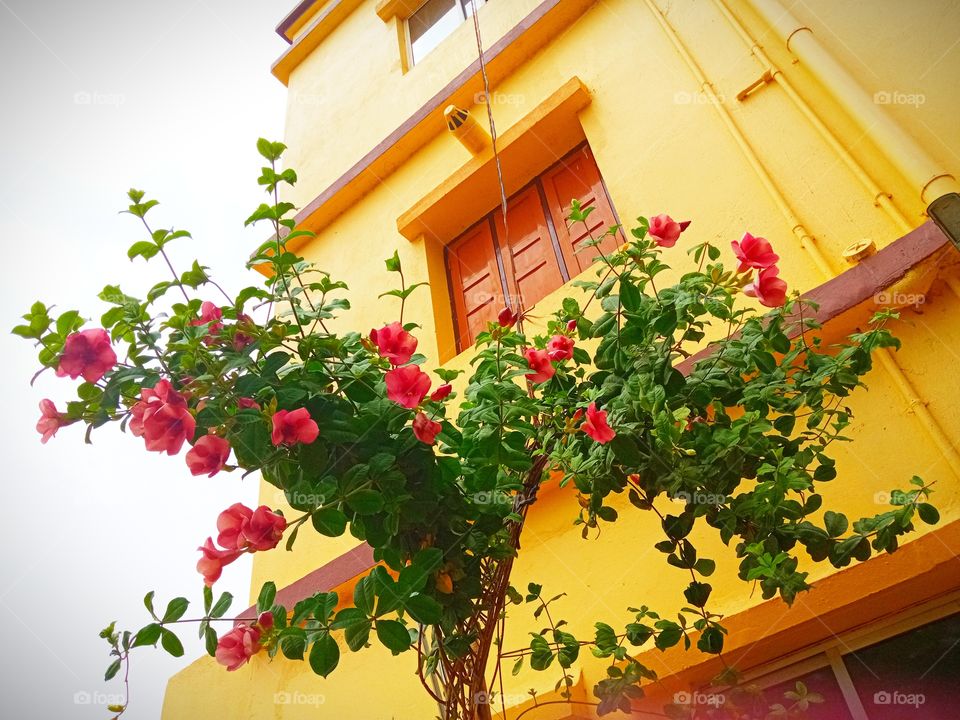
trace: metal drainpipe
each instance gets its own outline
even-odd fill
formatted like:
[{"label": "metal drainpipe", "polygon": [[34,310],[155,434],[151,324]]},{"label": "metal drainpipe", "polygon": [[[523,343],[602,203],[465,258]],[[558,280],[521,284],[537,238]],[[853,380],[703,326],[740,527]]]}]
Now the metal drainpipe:
[{"label": "metal drainpipe", "polygon": [[745,0],[780,36],[789,51],[804,63],[826,90],[832,95],[903,174],[919,191],[919,198],[924,207],[937,198],[949,192],[960,192],[960,183],[948,173],[907,133],[882,109],[873,100],[857,81],[819,42],[810,28],[803,25],[777,0]]},{"label": "metal drainpipe", "polygon": [[901,232],[907,233],[914,228],[908,221],[905,216],[891,201],[892,195],[881,188],[867,173],[862,166],[838,140],[809,105],[795,90],[779,68],[775,66],[762,48],[752,37],[740,21],[730,10],[724,0],[714,0],[715,4],[729,23],[749,48],[751,53],[762,66],[764,75],[768,75],[776,82],[798,109],[845,164],[871,195],[875,206],[880,207],[895,223]]},{"label": "metal drainpipe", "polygon": [[[769,78],[778,84],[799,111],[805,117],[870,194],[876,207],[880,207],[895,223],[901,232],[906,233],[912,231],[914,227],[892,201],[892,195],[880,187],[824,123],[816,113],[794,88],[786,77],[749,33],[740,20],[731,11],[724,0],[713,0],[719,10],[750,50],[762,67],[762,79]],[[957,298],[960,299],[960,281],[949,275],[944,281]]]},{"label": "metal drainpipe", "polygon": [[[811,234],[807,231],[738,127],[699,66],[687,50],[679,36],[653,0],[644,0],[671,42],[719,113],[725,125],[741,148],[763,184],[800,240],[801,244],[810,254],[812,259],[827,280],[837,275]],[[960,479],[960,454],[953,446],[948,437],[911,384],[896,360],[891,349],[883,348],[876,353],[881,363],[906,401],[908,406],[944,457],[949,467],[956,477]]]},{"label": "metal drainpipe", "polygon": [[729,111],[717,95],[712,85],[683,44],[680,38],[653,0],[645,0],[647,5],[677,51],[699,83],[702,91],[709,99],[756,174],[790,226],[792,231],[824,277],[829,279],[837,273],[821,250],[814,237],[805,227],[789,205],[781,191],[733,119]]}]

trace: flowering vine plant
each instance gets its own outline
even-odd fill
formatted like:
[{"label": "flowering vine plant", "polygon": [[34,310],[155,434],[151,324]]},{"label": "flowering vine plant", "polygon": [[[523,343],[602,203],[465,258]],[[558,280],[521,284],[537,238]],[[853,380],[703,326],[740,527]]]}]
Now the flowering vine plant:
[{"label": "flowering vine plant", "polygon": [[[558,688],[569,701],[573,667],[585,648],[610,664],[594,690],[599,712],[627,711],[656,675],[636,657],[641,650],[679,645],[722,656],[726,631],[721,617],[708,609],[715,562],[694,547],[696,533],[715,532],[739,560],[739,578],[789,603],[809,585],[797,562],[801,552],[837,567],[895,548],[916,519],[937,522],[927,483],[914,477],[908,490],[895,491],[890,511],[850,523],[842,513],[823,509],[819,486],[838,476],[830,448],[851,421],[846,399],[861,386],[874,350],[899,344],[884,326],[888,312],[838,346],[822,345],[811,303],[788,295],[771,243],[748,233],[731,245],[739,266],[727,270],[710,242],[690,244],[691,268],[669,283],[662,251],[687,237],[688,225],[663,214],[638,220],[625,242],[620,226],[588,241],[584,250],[598,256],[595,278],[575,281],[578,291],[532,335],[529,310],[509,306],[477,337],[469,379],[448,368],[425,369],[413,323],[404,323],[404,303],[420,283],[407,284],[397,253],[385,261],[401,286],[384,294],[399,305],[396,321],[366,332],[334,332],[330,322],[349,309],[345,285],[291,250],[291,242],[311,237],[292,220],[293,205],[280,199],[280,187],[297,182],[294,170],[278,168],[284,145],[260,139],[258,149],[267,162],[258,181],[270,196],[245,222],[268,225],[273,235],[252,256],[248,265],[266,270],[267,280],[228,294],[199,262],[177,273],[167,248],[190,233],[151,225],[155,201],[131,189],[128,210],[147,234],[128,249],[130,260],[155,261],[170,274],[138,298],[110,284],[99,296],[109,306],[92,329],[75,309],[52,316],[50,306],[37,302],[14,332],[38,344],[41,368],[78,382],[64,410],[43,399],[37,428],[45,443],[66,425],[83,425],[87,433],[116,422],[153,452],[181,455],[193,476],[257,473],[287,496],[286,508],[230,506],[212,523],[196,566],[204,582],[199,632],[212,656],[231,672],[258,655],[307,661],[321,677],[335,672],[342,653],[380,643],[394,653],[416,652],[419,677],[447,720],[491,717],[502,683],[501,660],[559,674]],[[547,482],[569,495],[571,518],[587,541],[610,522],[653,523],[664,562],[689,577],[679,614],[660,614],[643,604],[642,586],[624,618],[599,619],[593,628],[570,628],[536,582],[519,591],[509,582],[524,520]],[[227,617],[232,597],[211,590],[225,569],[242,554],[290,549],[305,529],[333,538],[349,533],[372,548],[377,565],[358,581],[351,598],[324,591],[283,608],[273,583],[263,585],[253,617]],[[136,647],[159,644],[176,657],[184,652],[175,630],[189,608],[187,598],[174,598],[158,613],[152,591],[144,600],[152,621],[136,631],[102,630],[113,658],[105,677],[126,676],[129,655]],[[527,606],[550,623],[520,649],[502,646],[505,618]],[[727,717],[752,717],[729,672],[719,681],[729,693]],[[783,717],[796,716],[817,697],[798,691],[779,706]],[[585,224],[591,210],[573,201],[568,222]],[[694,717],[700,708],[670,705],[670,717]],[[620,238],[614,252],[600,251],[609,236]],[[213,628],[220,620],[234,625],[220,634]],[[614,509],[616,494],[630,500]]]}]

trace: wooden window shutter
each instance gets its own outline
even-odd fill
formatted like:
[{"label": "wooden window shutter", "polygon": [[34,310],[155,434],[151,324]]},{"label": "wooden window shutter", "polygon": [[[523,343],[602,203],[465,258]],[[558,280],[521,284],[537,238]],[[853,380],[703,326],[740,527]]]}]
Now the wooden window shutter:
[{"label": "wooden window shutter", "polygon": [[[502,211],[495,212],[497,234],[500,242],[509,295],[515,295],[518,288],[526,310],[545,296],[560,287],[565,280],[549,228],[538,189],[535,184],[511,199],[508,204],[506,233],[504,227]],[[516,303],[511,301],[511,306],[516,308]]]},{"label": "wooden window shutter", "polygon": [[447,261],[450,274],[450,282],[461,350],[471,345],[479,332],[485,330],[488,322],[495,320],[505,301],[490,218],[486,218],[448,246],[447,251]]},{"label": "wooden window shutter", "polygon": [[[576,276],[592,265],[599,252],[594,248],[588,248],[576,253],[591,236],[598,237],[610,227],[618,222],[590,148],[586,145],[564,158],[558,165],[542,176],[542,183],[559,242],[570,276]],[[589,228],[579,222],[571,225],[567,219],[572,198],[579,200],[583,208],[595,207],[587,221]],[[617,237],[607,237],[600,247],[604,253],[612,252],[624,242],[619,232]]]}]

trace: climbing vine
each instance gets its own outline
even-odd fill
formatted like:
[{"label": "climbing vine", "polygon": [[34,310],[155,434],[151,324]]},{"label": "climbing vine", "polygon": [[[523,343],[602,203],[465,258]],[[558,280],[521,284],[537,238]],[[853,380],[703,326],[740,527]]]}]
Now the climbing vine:
[{"label": "climbing vine", "polygon": [[[637,658],[640,651],[678,646],[721,657],[727,631],[709,606],[716,563],[697,549],[693,537],[714,532],[739,562],[739,577],[766,598],[779,596],[788,603],[809,587],[807,573],[797,568],[801,554],[840,568],[878,552],[893,552],[915,521],[937,522],[928,484],[917,477],[893,494],[889,511],[853,521],[823,506],[820,485],[839,479],[831,450],[851,421],[848,399],[871,368],[873,351],[899,345],[885,325],[896,316],[886,311],[838,346],[821,343],[813,304],[789,293],[770,242],[748,233],[731,245],[738,264],[729,269],[712,243],[687,241],[697,231],[664,215],[639,219],[629,232],[614,226],[584,245],[598,261],[539,333],[530,332],[529,309],[509,306],[477,337],[469,378],[452,369],[430,368],[418,349],[417,325],[404,317],[405,302],[422,283],[407,284],[397,253],[385,261],[400,287],[384,291],[381,302],[396,303],[396,321],[371,331],[333,331],[330,324],[350,309],[346,285],[291,250],[313,234],[297,227],[279,189],[296,183],[295,170],[279,168],[284,145],[260,140],[257,148],[267,162],[258,181],[270,196],[245,222],[268,227],[272,236],[251,255],[249,267],[267,268],[267,281],[227,293],[199,261],[177,272],[166,249],[190,234],[153,225],[157,201],[131,189],[127,210],[144,233],[127,251],[131,260],[153,262],[166,275],[141,297],[110,284],[98,296],[108,306],[92,328],[75,309],[52,315],[52,306],[36,302],[13,332],[37,343],[41,368],[74,380],[76,395],[61,409],[45,398],[37,428],[45,442],[66,426],[83,425],[88,442],[96,428],[115,422],[150,451],[182,456],[193,476],[256,473],[286,495],[286,508],[230,506],[198,533],[203,612],[196,626],[211,655],[230,672],[260,654],[308,663],[323,678],[335,672],[342,654],[380,643],[393,653],[416,652],[419,677],[447,720],[486,718],[503,709],[503,670],[554,672],[568,702],[574,667],[585,651],[610,663],[593,690],[600,714],[628,710],[657,675]],[[665,564],[690,577],[677,614],[645,606],[642,582],[622,617],[598,618],[594,628],[573,628],[562,619],[564,588],[553,588],[548,576],[519,589],[510,583],[525,518],[547,482],[565,489],[571,519],[588,543],[606,526],[619,521],[660,528],[656,549]],[[212,591],[218,579],[241,554],[290,550],[302,531],[333,538],[348,533],[372,547],[376,564],[348,598],[326,591],[281,607],[273,583],[264,584],[253,616],[230,617],[231,596]],[[156,612],[153,591],[144,598],[150,622],[136,631],[103,629],[112,659],[105,676],[127,679],[129,654],[137,647],[160,645],[175,657],[184,654],[177,632],[190,604],[180,596]],[[505,622],[529,610],[542,626],[522,649],[503,647]],[[718,679],[728,717],[755,717],[755,697],[740,701],[734,672]],[[777,709],[782,717],[797,715],[817,697],[799,686]],[[664,261],[663,248],[686,244],[689,268],[677,276]],[[694,717],[700,709],[677,702],[664,711],[672,717]],[[573,202],[568,222],[585,224],[592,209]],[[616,251],[601,252],[610,235],[619,239]]]}]

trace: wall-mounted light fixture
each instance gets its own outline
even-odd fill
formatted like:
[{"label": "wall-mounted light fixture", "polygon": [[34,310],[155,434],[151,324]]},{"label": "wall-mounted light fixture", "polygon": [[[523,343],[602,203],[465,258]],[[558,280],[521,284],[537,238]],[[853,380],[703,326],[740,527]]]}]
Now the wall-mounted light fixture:
[{"label": "wall-mounted light fixture", "polygon": [[454,137],[474,155],[479,154],[489,147],[491,140],[489,134],[478,124],[469,111],[450,104],[444,111],[447,127]]},{"label": "wall-mounted light fixture", "polygon": [[950,240],[959,251],[960,249],[960,193],[953,192],[945,194],[932,202],[927,209],[927,213]]}]

